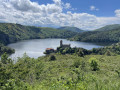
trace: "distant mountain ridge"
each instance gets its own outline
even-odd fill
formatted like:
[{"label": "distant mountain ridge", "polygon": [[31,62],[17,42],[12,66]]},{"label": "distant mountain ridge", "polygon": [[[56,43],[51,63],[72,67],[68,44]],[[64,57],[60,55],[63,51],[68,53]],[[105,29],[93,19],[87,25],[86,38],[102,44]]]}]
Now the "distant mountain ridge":
[{"label": "distant mountain ridge", "polygon": [[101,28],[94,30],[95,31],[105,31],[111,30],[115,29],[113,30],[120,28],[120,24],[113,24],[111,25],[107,25]]},{"label": "distant mountain ridge", "polygon": [[76,27],[75,27],[66,26],[62,27],[56,29],[62,30],[66,30],[74,32],[78,32],[79,33],[84,32],[84,30],[82,30]]},{"label": "distant mountain ridge", "polygon": [[120,42],[120,25],[118,24],[114,24],[116,25],[108,25],[99,29],[92,31],[85,32],[78,34],[72,38],[70,39],[72,40],[86,42],[92,42],[96,43],[97,41],[97,43],[101,42],[104,43],[102,42],[109,43]]}]

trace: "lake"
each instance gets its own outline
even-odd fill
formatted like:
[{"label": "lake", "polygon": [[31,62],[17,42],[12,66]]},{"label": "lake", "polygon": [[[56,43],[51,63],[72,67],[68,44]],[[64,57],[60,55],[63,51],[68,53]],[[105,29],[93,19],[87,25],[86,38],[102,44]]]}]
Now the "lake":
[{"label": "lake", "polygon": [[18,57],[22,57],[25,52],[29,57],[32,57],[37,58],[44,55],[43,52],[44,52],[46,48],[52,48],[56,49],[59,45],[60,47],[60,40],[63,40],[63,44],[71,44],[71,47],[81,47],[89,50],[89,49],[102,47],[101,45],[97,45],[92,43],[88,43],[76,41],[71,41],[64,39],[34,39],[30,40],[25,40],[18,42],[10,44],[8,46],[15,49],[15,53],[10,56],[12,59],[16,59]]}]

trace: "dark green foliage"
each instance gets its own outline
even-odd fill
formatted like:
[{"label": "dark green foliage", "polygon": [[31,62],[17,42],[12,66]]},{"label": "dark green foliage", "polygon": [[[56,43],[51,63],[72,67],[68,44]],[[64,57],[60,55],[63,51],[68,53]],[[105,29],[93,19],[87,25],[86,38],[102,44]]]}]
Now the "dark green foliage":
[{"label": "dark green foliage", "polygon": [[74,40],[86,42],[93,42],[100,43],[100,42],[104,43],[102,42],[107,43],[119,42],[120,40],[120,25],[115,25],[114,27],[108,26],[106,27],[108,28],[104,28],[104,27],[99,30],[86,32],[81,33],[72,38],[72,40]]},{"label": "dark green foliage", "polygon": [[80,50],[78,52],[78,56],[83,57],[84,57],[84,52]]},{"label": "dark green foliage", "polygon": [[120,24],[114,24],[112,25],[108,25],[101,28],[94,30],[97,31],[106,31],[118,29],[120,28]]},{"label": "dark green foliage", "polygon": [[93,71],[95,71],[99,70],[98,65],[97,59],[96,58],[92,58],[90,60],[89,59],[90,65]]},{"label": "dark green foliage", "polygon": [[8,56],[5,52],[1,57],[1,61],[4,65],[5,64],[9,63]]},{"label": "dark green foliage", "polygon": [[3,45],[4,44],[0,44],[0,55],[4,54],[6,51],[7,54],[11,54],[15,52],[15,50]]},{"label": "dark green foliage", "polygon": [[111,52],[110,51],[106,51],[105,55],[110,56],[111,56]]},{"label": "dark green foliage", "polygon": [[120,55],[120,43],[115,43],[117,44],[112,44],[112,45],[99,48],[93,48],[92,50],[88,50],[81,48],[70,48],[72,47],[68,48],[64,48],[58,47],[56,53],[63,54],[73,54],[77,55],[81,57],[84,57],[86,55],[92,55],[90,54],[99,55],[104,55],[111,56],[116,55]]},{"label": "dark green foliage", "polygon": [[57,60],[55,59],[57,58],[53,55],[50,55],[50,59],[48,60],[53,61]]},{"label": "dark green foliage", "polygon": [[115,43],[117,44],[113,44],[109,46],[107,46],[100,48],[93,48],[91,51],[90,49],[91,54],[94,54],[105,55],[109,56],[118,54],[119,56],[120,52],[120,43]]},{"label": "dark green foliage", "polygon": [[81,57],[84,57],[84,55],[88,55],[90,52],[88,50],[81,48],[75,48],[77,47],[73,48],[69,47],[71,48],[64,48],[58,47],[57,49],[57,53],[64,54],[76,54]]},{"label": "dark green foliage", "polygon": [[34,39],[49,38],[69,38],[76,35],[76,33],[71,31],[64,30],[60,31],[62,30],[53,29],[55,28],[40,27],[28,26],[24,26],[19,24],[5,23],[0,23],[0,55],[6,52],[9,54],[11,54],[15,52],[14,50],[8,47],[3,46],[6,45],[10,43],[16,42],[22,40],[30,39]]},{"label": "dark green foliage", "polygon": [[80,61],[81,60],[78,60],[74,61],[74,62],[73,66],[77,68],[79,68],[80,64],[81,64]]},{"label": "dark green foliage", "polygon": [[49,28],[45,27],[47,28],[39,27],[29,26],[25,26],[18,24],[4,23],[0,23],[0,42],[4,44],[12,43],[20,40],[33,39],[48,38],[69,38],[77,34],[74,32],[69,31],[65,30],[58,30],[53,28]]},{"label": "dark green foliage", "polygon": [[83,30],[82,30],[76,27],[72,27],[67,26],[58,28],[60,30],[68,30],[69,31],[81,33],[85,31]]}]

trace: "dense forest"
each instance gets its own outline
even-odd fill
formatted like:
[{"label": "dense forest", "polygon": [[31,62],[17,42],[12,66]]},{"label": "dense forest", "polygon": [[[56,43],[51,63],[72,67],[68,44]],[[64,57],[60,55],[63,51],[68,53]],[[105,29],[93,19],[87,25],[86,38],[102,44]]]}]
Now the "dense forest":
[{"label": "dense forest", "polygon": [[86,31],[84,30],[82,30],[76,27],[73,27],[66,26],[58,28],[60,30],[68,30],[74,32],[81,33]]},{"label": "dense forest", "polygon": [[[84,32],[79,34],[72,38],[70,39],[73,40],[87,42],[105,42],[110,43],[110,42],[114,43],[115,42],[119,42],[120,40],[120,25],[108,25],[110,26],[106,26],[100,29],[98,29],[94,31]],[[108,27],[110,28],[107,28]]]},{"label": "dense forest", "polygon": [[26,26],[24,26],[19,24],[5,23],[0,23],[0,38],[1,36],[0,41],[1,43],[6,44],[14,42],[21,40],[29,39],[33,39],[48,38],[69,38],[77,34],[74,32],[73,32],[66,30],[58,30],[53,28],[43,27]]}]

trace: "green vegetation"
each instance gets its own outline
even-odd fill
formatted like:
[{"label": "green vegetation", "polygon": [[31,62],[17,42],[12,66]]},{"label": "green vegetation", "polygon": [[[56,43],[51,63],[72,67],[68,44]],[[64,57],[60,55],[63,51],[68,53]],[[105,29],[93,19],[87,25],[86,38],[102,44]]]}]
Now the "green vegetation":
[{"label": "green vegetation", "polygon": [[[22,58],[18,58],[17,62],[13,64],[13,60],[9,59],[6,56],[6,54],[4,54],[0,62],[0,89],[5,90],[109,90],[119,90],[120,88],[120,79],[119,75],[120,69],[120,64],[119,62],[120,58],[119,54],[118,56],[114,56],[94,55],[89,55],[82,57],[80,57],[76,55],[63,55],[55,54],[56,60],[52,61],[50,61],[50,57],[48,56],[40,57],[37,59],[32,58],[28,57],[25,53],[24,56]],[[99,67],[99,71],[98,69]]]},{"label": "green vegetation", "polygon": [[69,38],[75,35],[76,34],[75,32],[71,32],[66,30],[61,30],[63,31],[59,30],[53,28],[41,27],[28,26],[24,26],[19,24],[3,23],[0,23],[0,42],[4,44],[12,43],[20,40],[33,39],[48,38]]},{"label": "green vegetation", "polygon": [[41,27],[28,26],[24,26],[19,24],[5,23],[0,23],[0,55],[6,52],[8,53],[6,54],[10,54],[14,53],[14,50],[6,46],[7,47],[3,46],[6,45],[10,43],[16,42],[22,40],[30,39],[34,39],[49,38],[69,38],[76,35],[76,33],[74,32],[69,31],[65,30],[58,30],[53,28]]},{"label": "green vegetation", "polygon": [[7,54],[11,54],[15,52],[15,50],[3,45],[4,44],[0,44],[0,55],[4,54],[6,51]]},{"label": "green vegetation", "polygon": [[112,45],[99,48],[94,48],[90,50],[87,50],[83,48],[78,48],[74,47],[76,48],[70,48],[72,47],[66,48],[58,47],[55,53],[64,54],[62,55],[67,54],[75,54],[81,57],[84,57],[84,55],[104,55],[111,56],[116,55],[120,55],[120,43],[115,43],[117,44],[112,44]]},{"label": "green vegetation", "polygon": [[120,24],[114,24],[112,25],[107,25],[101,28],[94,30],[97,31],[105,31],[118,29],[120,28]]},{"label": "green vegetation", "polygon": [[98,62],[96,61],[99,61],[95,58],[91,58],[89,59],[90,65],[93,71],[95,71],[99,70],[98,66]]},{"label": "green vegetation", "polygon": [[100,29],[94,31],[84,32],[79,34],[72,38],[70,39],[73,40],[85,42],[98,42],[96,43],[100,42],[99,43],[101,42],[108,43],[112,42],[110,43],[119,42],[120,42],[120,25],[112,25],[114,26],[111,25],[109,26],[107,26]]},{"label": "green vegetation", "polygon": [[72,40],[84,41],[89,42],[117,42],[120,40],[119,38],[120,34],[119,27],[117,28],[111,27],[113,28],[108,30],[106,29],[101,31],[101,30],[90,32],[84,32],[74,37],[73,36],[77,33],[65,30],[59,30],[51,28],[45,28],[29,26],[24,26],[17,24],[0,23],[0,55],[2,54],[0,61],[0,90],[120,90],[120,43],[113,44],[109,46],[107,46],[100,48],[93,48],[92,50],[88,50],[81,48],[66,48],[58,47],[55,53],[41,57],[37,58],[38,59],[31,58],[25,54],[17,59],[16,62],[8,57],[8,54],[10,54],[14,53],[14,50],[3,45],[21,40],[27,39],[44,38],[68,38],[73,37]]},{"label": "green vegetation", "polygon": [[56,57],[53,55],[50,56],[50,61],[52,61],[56,60]]},{"label": "green vegetation", "polygon": [[79,33],[84,32],[84,30],[82,30],[76,27],[72,27],[67,26],[58,28],[60,30],[66,30]]}]

